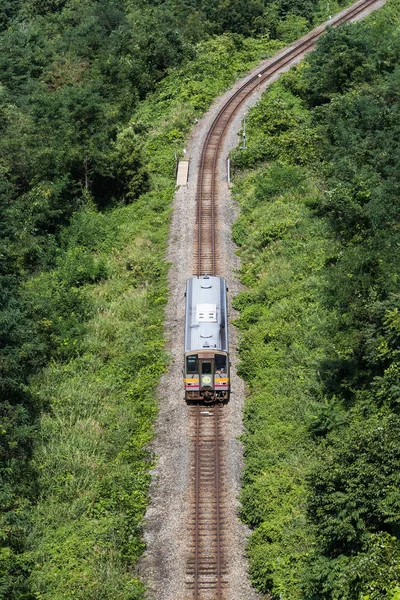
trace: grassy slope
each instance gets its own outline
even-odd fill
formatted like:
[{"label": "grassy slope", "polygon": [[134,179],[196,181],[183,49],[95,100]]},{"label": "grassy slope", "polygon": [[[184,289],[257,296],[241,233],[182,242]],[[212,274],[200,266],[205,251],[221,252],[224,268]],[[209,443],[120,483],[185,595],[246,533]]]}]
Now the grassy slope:
[{"label": "grassy slope", "polygon": [[[250,387],[245,410],[246,432],[244,436],[246,463],[242,488],[243,518],[254,530],[248,548],[252,582],[262,593],[272,592],[273,597],[292,600],[303,598],[301,587],[308,560],[314,553],[315,537],[306,517],[308,491],[305,478],[318,463],[318,448],[309,431],[326,401],[318,368],[323,360],[336,352],[328,331],[334,331],[337,315],[327,308],[326,295],[327,288],[326,267],[339,251],[328,222],[313,210],[323,198],[324,183],[318,170],[309,166],[317,163],[318,134],[312,127],[310,114],[300,100],[279,81],[264,96],[260,104],[250,112],[247,125],[248,151],[235,151],[233,158],[236,168],[234,193],[241,207],[241,215],[234,228],[234,236],[242,261],[241,278],[247,289],[236,298],[236,305],[241,312],[238,326],[241,331],[240,355],[241,359],[240,373]],[[292,90],[296,88],[296,75],[290,74]]]},{"label": "grassy slope", "polygon": [[243,480],[242,517],[255,530],[248,548],[252,581],[260,591],[272,590],[284,598],[299,598],[298,584],[305,559],[312,548],[313,539],[305,518],[306,489],[305,476],[314,458],[314,447],[307,434],[307,428],[314,401],[320,395],[320,383],[316,367],[324,355],[324,324],[329,317],[319,301],[321,284],[319,274],[330,254],[333,245],[326,224],[313,218],[309,204],[318,198],[318,191],[305,168],[289,166],[274,162],[267,171],[262,167],[251,174],[237,179],[235,194],[242,208],[242,214],[235,228],[234,238],[241,247],[242,279],[248,289],[237,297],[235,302],[241,313],[238,325],[242,333],[240,374],[249,384],[245,413],[246,432],[244,436],[246,464]]}]

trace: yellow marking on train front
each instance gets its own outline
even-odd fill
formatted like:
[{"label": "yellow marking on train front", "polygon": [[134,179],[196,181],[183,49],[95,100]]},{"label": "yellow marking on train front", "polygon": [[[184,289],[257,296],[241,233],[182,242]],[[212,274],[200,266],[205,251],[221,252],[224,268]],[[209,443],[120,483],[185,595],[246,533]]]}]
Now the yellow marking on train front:
[{"label": "yellow marking on train front", "polygon": [[[224,384],[229,383],[229,378],[221,378],[215,377],[214,382],[217,383]],[[199,379],[189,378],[184,378],[184,382],[187,383],[199,383]]]}]

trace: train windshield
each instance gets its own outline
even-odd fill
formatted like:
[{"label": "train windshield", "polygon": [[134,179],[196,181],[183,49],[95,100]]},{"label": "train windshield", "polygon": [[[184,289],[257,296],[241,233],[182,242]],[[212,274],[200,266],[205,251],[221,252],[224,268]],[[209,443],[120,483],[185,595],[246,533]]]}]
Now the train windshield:
[{"label": "train windshield", "polygon": [[186,370],[188,374],[191,374],[198,373],[198,356],[196,353],[195,355],[191,355],[187,356],[186,363]]},{"label": "train windshield", "polygon": [[202,365],[202,374],[210,374],[212,373],[211,362],[203,362]]},{"label": "train windshield", "polygon": [[215,370],[216,374],[218,374],[222,375],[227,373],[227,369],[226,366],[227,362],[227,358],[225,355],[215,354]]}]

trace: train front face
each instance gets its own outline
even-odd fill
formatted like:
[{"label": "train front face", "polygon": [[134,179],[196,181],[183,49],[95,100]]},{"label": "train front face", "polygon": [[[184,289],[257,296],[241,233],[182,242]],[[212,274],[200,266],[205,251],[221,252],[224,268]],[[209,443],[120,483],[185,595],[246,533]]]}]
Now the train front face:
[{"label": "train front face", "polygon": [[229,400],[230,379],[229,378],[229,363],[228,354],[223,352],[199,352],[185,354],[185,370],[184,374],[185,394],[186,401],[202,401],[208,403],[219,401],[224,402]]}]

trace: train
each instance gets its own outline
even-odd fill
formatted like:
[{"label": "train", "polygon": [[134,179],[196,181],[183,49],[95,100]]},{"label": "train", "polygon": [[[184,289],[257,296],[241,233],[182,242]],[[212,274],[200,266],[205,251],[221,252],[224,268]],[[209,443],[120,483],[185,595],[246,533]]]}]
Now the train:
[{"label": "train", "polygon": [[225,278],[205,275],[188,279],[186,285],[186,303],[184,349],[184,376],[185,400],[189,403],[224,403],[229,401],[230,393],[230,368],[228,342],[227,288]]}]

